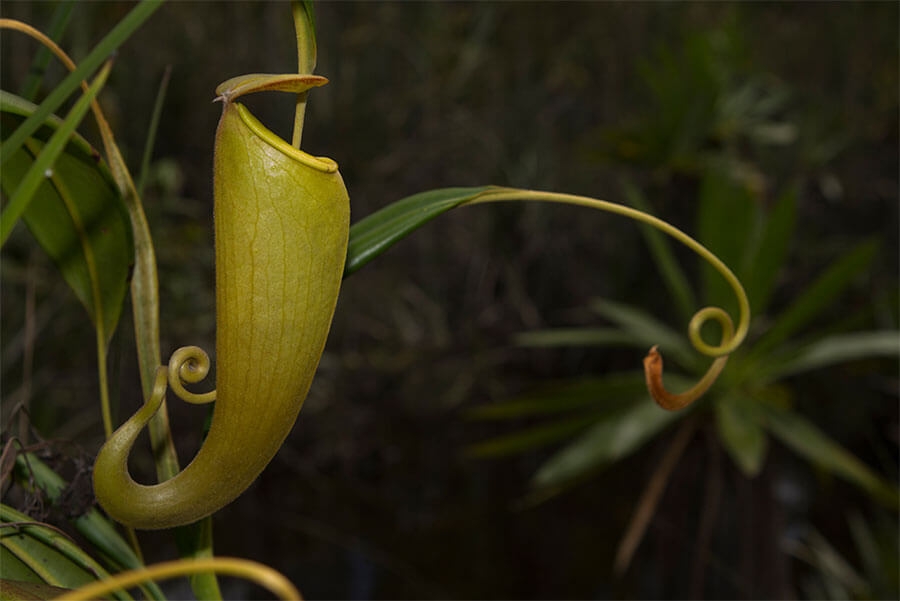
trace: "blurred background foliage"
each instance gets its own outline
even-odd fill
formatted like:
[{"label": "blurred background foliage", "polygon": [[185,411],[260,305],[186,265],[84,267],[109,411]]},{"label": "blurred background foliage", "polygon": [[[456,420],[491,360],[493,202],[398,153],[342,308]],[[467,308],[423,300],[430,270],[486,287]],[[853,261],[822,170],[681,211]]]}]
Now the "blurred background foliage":
[{"label": "blurred background foliage", "polygon": [[[304,135],[305,150],[338,159],[351,197],[354,220],[408,194],[443,186],[495,184],[570,192],[637,204],[710,242],[745,276],[756,312],[751,342],[758,341],[837,264],[846,264],[838,285],[811,297],[815,310],[765,351],[769,373],[760,372],[753,344],[727,368],[721,386],[689,417],[647,413],[657,426],[631,450],[552,489],[535,486],[547,465],[612,408],[635,407],[634,374],[646,349],[628,312],[680,336],[698,302],[719,298],[718,284],[682,249],[670,249],[683,284],[638,227],[620,219],[566,207],[535,205],[481,207],[448,213],[346,281],[316,383],[288,443],[251,489],[215,518],[216,552],[253,558],[285,572],[311,598],[896,598],[900,587],[896,508],[811,462],[783,437],[762,438],[752,426],[761,388],[773,407],[789,408],[896,489],[898,466],[897,352],[781,375],[776,368],[826,336],[898,328],[898,6],[890,3],[739,4],[725,3],[319,3],[317,9],[319,72],[332,82],[312,93]],[[187,343],[214,349],[211,161],[218,107],[210,104],[216,84],[238,73],[293,71],[291,14],[286,3],[171,3],[165,6],[121,49],[101,101],[133,170],[137,171],[156,92],[168,64],[172,71],[144,200],[158,252],[164,355]],[[9,408],[28,397],[33,432],[49,442],[52,463],[74,481],[102,440],[90,322],[53,267],[20,227],[2,255],[3,428],[10,429]],[[126,3],[78,3],[62,43],[77,61],[129,10]],[[120,419],[138,407],[140,397],[131,325],[125,317],[113,340],[109,363]],[[681,447],[627,571],[616,573],[613,561],[648,486],[677,445]],[[487,446],[547,427],[547,413],[507,413],[517,419],[474,419],[530,399],[532,406],[581,409],[550,436],[521,441],[499,453]],[[15,90],[25,80],[35,44],[6,32],[2,38],[3,87]],[[182,461],[198,448],[205,409],[169,403]],[[247,99],[262,121],[286,137],[293,118],[289,96]],[[4,1],[1,14],[45,28],[52,4]],[[174,556],[171,536],[142,533],[148,561]],[[680,337],[667,356],[669,378],[698,368],[696,359],[676,360]],[[149,452],[134,453],[132,470],[149,481],[153,470]],[[47,86],[63,75],[54,64]]]}]

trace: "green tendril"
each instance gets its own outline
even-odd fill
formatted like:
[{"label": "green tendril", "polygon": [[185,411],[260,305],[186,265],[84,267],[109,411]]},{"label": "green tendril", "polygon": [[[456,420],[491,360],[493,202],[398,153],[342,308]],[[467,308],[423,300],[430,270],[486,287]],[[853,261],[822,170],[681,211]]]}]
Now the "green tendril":
[{"label": "green tendril", "polygon": [[202,381],[208,374],[210,367],[210,360],[208,354],[198,346],[186,346],[180,348],[173,353],[168,363],[168,380],[170,388],[180,399],[193,404],[203,404],[215,401],[216,397],[216,390],[201,394],[194,393],[185,389],[183,383],[193,384]]},{"label": "green tendril", "polygon": [[279,598],[290,601],[301,601],[302,597],[294,585],[281,573],[265,565],[253,561],[227,557],[201,559],[166,562],[140,569],[123,572],[104,580],[91,583],[57,597],[58,601],[81,601],[101,598],[113,591],[125,589],[140,583],[152,580],[162,580],[206,572],[213,572],[248,579],[267,589]]},{"label": "green tendril", "polygon": [[[683,408],[697,399],[714,383],[727,361],[727,356],[743,343],[749,329],[750,315],[749,301],[741,283],[730,269],[717,257],[700,243],[677,228],[658,218],[633,208],[618,204],[578,195],[497,187],[477,196],[464,204],[477,204],[507,201],[541,201],[575,205],[598,209],[627,217],[656,228],[685,245],[709,263],[725,278],[737,297],[739,308],[738,326],[736,330],[729,314],[719,307],[704,307],[689,320],[688,335],[691,343],[698,352],[716,359],[696,385],[683,393],[673,394],[667,391],[662,384],[662,359],[654,345],[643,362],[649,393],[659,405],[670,410]],[[718,321],[722,332],[719,344],[711,345],[702,339],[701,328],[709,320]]]}]

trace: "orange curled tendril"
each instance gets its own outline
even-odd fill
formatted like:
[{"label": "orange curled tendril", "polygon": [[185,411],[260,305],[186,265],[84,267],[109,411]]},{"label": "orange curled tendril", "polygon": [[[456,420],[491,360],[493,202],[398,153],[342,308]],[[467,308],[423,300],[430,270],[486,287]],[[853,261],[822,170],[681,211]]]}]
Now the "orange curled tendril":
[{"label": "orange curled tendril", "polygon": [[657,346],[653,346],[643,361],[646,382],[649,393],[656,403],[664,409],[672,411],[681,409],[687,406],[704,394],[716,380],[727,362],[728,356],[717,358],[700,381],[688,390],[682,393],[674,394],[666,390],[662,380],[663,360]]}]

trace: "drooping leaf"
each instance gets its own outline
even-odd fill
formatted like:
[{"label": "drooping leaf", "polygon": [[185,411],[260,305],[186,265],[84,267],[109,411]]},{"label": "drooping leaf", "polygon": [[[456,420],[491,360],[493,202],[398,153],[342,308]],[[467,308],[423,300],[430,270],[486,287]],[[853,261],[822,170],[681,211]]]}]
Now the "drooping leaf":
[{"label": "drooping leaf", "polygon": [[758,412],[753,409],[754,399],[736,398],[728,396],[715,403],[716,424],[719,437],[727,451],[736,464],[747,477],[755,477],[761,470],[768,446],[767,436],[757,416]]},{"label": "drooping leaf", "polygon": [[[111,337],[117,324],[128,285],[129,272],[133,261],[133,246],[130,222],[122,199],[105,163],[83,138],[75,134],[69,140],[52,169],[52,176],[41,183],[23,216],[25,223],[59,269],[93,321],[99,311],[106,340]],[[35,159],[60,126],[60,121],[52,116],[0,171],[0,184],[7,194],[12,194],[33,165]],[[36,109],[34,105],[5,92],[0,92],[3,130],[10,131]]]},{"label": "drooping leaf", "polygon": [[768,430],[784,444],[812,463],[858,486],[877,500],[896,510],[900,501],[900,491],[895,483],[888,482],[806,419],[795,412],[778,408],[765,404],[759,406],[765,411],[765,422]]},{"label": "drooping leaf", "polygon": [[445,188],[419,193],[395,202],[358,221],[351,226],[344,277],[351,274],[385,251],[396,242],[439,215],[491,189],[490,187],[474,187],[472,188]]},{"label": "drooping leaf", "polygon": [[832,303],[866,268],[874,257],[878,246],[877,241],[870,240],[861,243],[852,250],[836,261],[796,298],[790,306],[777,318],[769,329],[755,344],[750,354],[753,358],[758,358],[774,348],[814,319]]}]

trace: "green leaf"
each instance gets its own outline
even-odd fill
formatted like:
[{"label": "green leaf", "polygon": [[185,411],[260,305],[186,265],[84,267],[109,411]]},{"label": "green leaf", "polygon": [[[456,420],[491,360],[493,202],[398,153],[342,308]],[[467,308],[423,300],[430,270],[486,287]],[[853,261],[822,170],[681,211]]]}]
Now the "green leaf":
[{"label": "green leaf", "polygon": [[[59,268],[64,278],[88,312],[93,321],[100,312],[106,342],[112,336],[119,318],[127,288],[134,249],[131,227],[126,208],[109,171],[96,152],[83,138],[74,133],[65,146],[65,151],[57,158],[52,177],[43,179],[23,216],[26,223],[38,242]],[[36,165],[34,158],[45,146],[44,141],[54,138],[60,131],[60,121],[53,116],[39,129],[0,171],[0,184],[6,193],[17,190],[26,175]],[[3,130],[8,131],[35,111],[35,106],[20,98],[0,91]]]},{"label": "green leaf", "polygon": [[895,510],[900,502],[900,491],[895,484],[889,482],[878,475],[856,457],[796,412],[779,409],[768,405],[759,405],[765,412],[765,423],[770,432],[787,446],[812,463],[838,476],[859,487],[880,502]]},{"label": "green leaf", "polygon": [[845,362],[880,357],[900,357],[900,331],[884,330],[883,331],[861,332],[831,336],[817,341],[806,346],[795,356],[788,360],[778,361],[772,370],[776,377],[782,377]]},{"label": "green leaf", "polygon": [[736,464],[747,477],[754,477],[760,472],[767,450],[767,436],[760,423],[758,412],[755,408],[753,399],[725,397],[715,404],[716,426],[723,445]]},{"label": "green leaf", "polygon": [[[692,289],[684,272],[681,268],[677,260],[667,237],[657,229],[644,224],[639,226],[656,264],[671,296],[678,306],[679,313],[683,319],[689,320],[693,314],[697,305]],[[626,200],[630,205],[644,212],[650,212],[648,203],[639,190],[627,182],[624,187]]]},{"label": "green leaf", "polygon": [[[66,146],[69,138],[84,117],[91,103],[105,83],[111,64],[107,63],[84,94],[78,100],[27,171],[17,180],[9,201],[0,215],[0,246],[6,242],[13,228],[27,208],[39,186],[48,178],[56,159]],[[7,141],[3,142],[2,148],[6,148]],[[21,130],[21,125],[16,131]]]},{"label": "green leaf", "polygon": [[42,582],[39,576],[33,571],[21,560],[8,549],[4,546],[0,544],[0,578],[33,583],[37,583]]},{"label": "green leaf", "polygon": [[763,230],[745,271],[744,282],[752,310],[758,314],[763,314],[767,307],[778,278],[782,266],[787,256],[792,239],[796,214],[797,188],[790,188],[781,195],[765,221]]},{"label": "green leaf", "polygon": [[162,4],[162,0],[144,0],[138,4],[109,32],[62,82],[51,92],[34,112],[21,126],[14,131],[0,149],[0,165],[4,165],[50,116],[78,87],[89,76]]},{"label": "green leaf", "polygon": [[[85,513],[70,520],[75,529],[98,551],[98,555],[111,570],[140,569],[143,564],[131,547],[118,533],[112,523],[95,508],[91,508]],[[16,456],[15,471],[18,481],[27,486],[32,483],[46,494],[51,503],[56,503],[68,486],[64,480],[34,454],[26,453]],[[153,581],[140,586],[149,599],[165,599],[163,593]]]},{"label": "green leaf", "polygon": [[348,255],[345,267],[344,277],[348,276],[385,251],[396,242],[439,215],[491,189],[491,187],[473,187],[471,188],[445,188],[419,193],[392,203],[359,221],[350,228]]},{"label": "green leaf", "polygon": [[646,394],[646,384],[643,372],[626,372],[597,377],[589,377],[565,380],[546,385],[534,391],[511,400],[492,403],[471,409],[467,412],[467,416],[473,419],[490,420],[500,420],[553,414],[586,408],[610,411],[620,409],[635,398]]},{"label": "green leaf", "polygon": [[[756,222],[758,210],[746,186],[739,184],[725,173],[715,169],[710,169],[703,180],[700,193],[698,216],[698,240],[735,272],[738,277],[743,278],[740,269],[744,262],[744,255],[752,228]],[[725,309],[732,315],[736,314],[737,305],[730,287],[718,272],[705,262],[701,270],[704,297],[708,303]]]},{"label": "green leaf", "polygon": [[633,403],[621,410],[599,421],[584,434],[555,454],[542,465],[532,479],[534,487],[554,487],[603,468],[633,453],[647,441],[675,420],[683,418],[689,411],[670,412],[659,408],[649,397]]},{"label": "green leaf", "polygon": [[[20,513],[5,505],[0,505],[0,521],[7,523],[33,522],[28,524],[4,527],[0,531],[0,544],[38,576],[43,583],[64,588],[75,588],[96,580],[108,578],[109,574],[95,561],[66,536],[55,528],[41,524],[35,524],[29,516]],[[133,598],[122,590],[114,596],[118,599],[128,600]]]},{"label": "green leaf", "polygon": [[774,322],[770,328],[758,341],[750,352],[750,356],[757,358],[765,354],[779,344],[786,340],[811,321],[831,304],[860,274],[864,273],[875,255],[878,245],[877,241],[871,240],[860,244],[835,262],[802,293],[794,301]]},{"label": "green leaf", "polygon": [[[67,589],[34,582],[11,579],[5,577],[0,580],[0,601],[42,601],[55,598],[71,590]],[[18,561],[15,557],[11,555],[0,555],[4,559],[2,564],[4,576],[7,570],[7,566],[6,561],[13,560]],[[7,552],[6,548],[1,548],[0,552]]]}]

